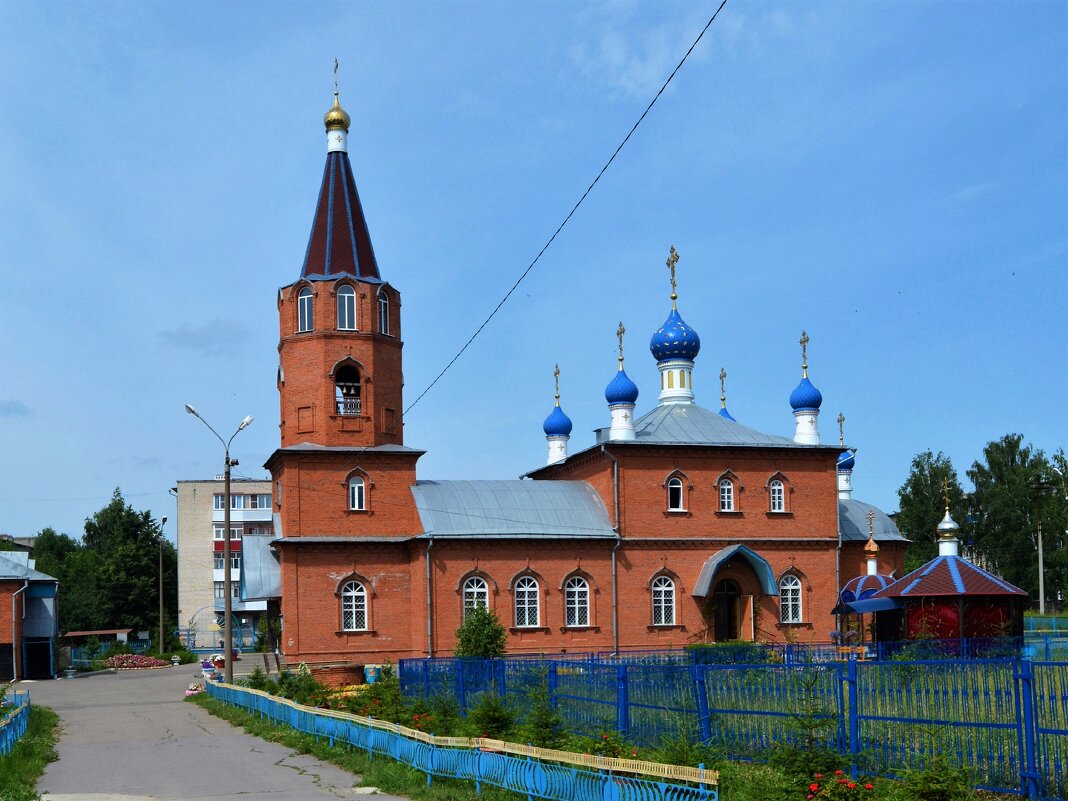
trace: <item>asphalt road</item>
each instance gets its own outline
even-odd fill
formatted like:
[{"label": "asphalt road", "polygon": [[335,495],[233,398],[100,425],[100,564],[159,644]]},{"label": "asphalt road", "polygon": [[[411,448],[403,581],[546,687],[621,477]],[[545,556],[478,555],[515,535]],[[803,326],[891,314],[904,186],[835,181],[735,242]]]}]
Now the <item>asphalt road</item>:
[{"label": "asphalt road", "polygon": [[[309,801],[357,797],[375,791],[354,786],[359,777],[278,744],[261,741],[183,700],[189,682],[200,679],[199,671],[188,665],[157,670],[89,674],[70,679],[20,683],[19,690],[30,690],[32,702],[53,708],[61,718],[61,731],[57,745],[60,760],[49,765],[37,788],[47,801],[116,801],[209,799],[255,801]],[[379,794],[376,798],[388,801],[396,797]]]}]

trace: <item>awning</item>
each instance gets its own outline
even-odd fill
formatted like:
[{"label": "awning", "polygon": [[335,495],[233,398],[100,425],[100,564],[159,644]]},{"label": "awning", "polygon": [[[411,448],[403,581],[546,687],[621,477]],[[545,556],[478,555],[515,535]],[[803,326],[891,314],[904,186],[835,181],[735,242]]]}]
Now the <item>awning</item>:
[{"label": "awning", "polygon": [[280,566],[277,558],[270,548],[270,544],[274,539],[274,535],[252,535],[246,534],[243,538],[242,558],[240,564],[240,600],[247,601],[279,598],[281,594],[281,585]]},{"label": "awning", "polygon": [[852,613],[863,614],[867,613],[892,610],[902,608],[901,603],[897,599],[891,598],[871,598],[868,599],[844,603],[840,603],[834,610],[835,614]]},{"label": "awning", "polygon": [[751,566],[759,579],[762,591],[766,595],[778,595],[777,588],[773,572],[769,563],[756,553],[744,545],[736,544],[722,549],[707,559],[702,568],[692,594],[698,597],[706,597],[711,594],[713,580],[720,566],[736,555],[743,557]]}]

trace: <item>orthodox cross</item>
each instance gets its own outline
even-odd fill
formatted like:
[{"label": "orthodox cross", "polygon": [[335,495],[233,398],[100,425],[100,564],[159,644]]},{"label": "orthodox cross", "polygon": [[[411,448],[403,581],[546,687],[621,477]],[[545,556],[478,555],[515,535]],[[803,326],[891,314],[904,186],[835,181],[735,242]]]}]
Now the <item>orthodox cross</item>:
[{"label": "orthodox cross", "polygon": [[802,350],[803,366],[802,364],[803,372],[803,377],[807,377],[807,345],[810,340],[807,334],[807,331],[803,330],[799,343],[801,344]]},{"label": "orthodox cross", "polygon": [[616,332],[618,340],[619,355],[618,359],[620,366],[620,370],[622,370],[624,361],[623,352],[623,337],[625,330],[623,323],[620,321]]},{"label": "orthodox cross", "polygon": [[725,380],[727,376],[725,369],[721,367],[721,370],[719,376],[721,383],[721,403],[725,409]]},{"label": "orthodox cross", "polygon": [[673,302],[673,309],[677,299],[675,269],[680,256],[672,244],[666,264],[670,272],[670,280],[672,288],[671,298]]},{"label": "orthodox cross", "polygon": [[869,528],[869,538],[873,538],[873,529],[874,511],[870,508],[867,513],[867,517]]},{"label": "orthodox cross", "polygon": [[840,446],[844,448],[844,426],[845,418],[844,414],[840,412],[837,418],[837,422],[839,427],[840,437]]},{"label": "orthodox cross", "polygon": [[559,390],[559,379],[560,371],[557,363],[554,368],[555,392],[555,398],[556,406],[559,406],[560,395]]},{"label": "orthodox cross", "polygon": [[945,505],[945,509],[948,514],[949,511],[949,501],[948,480],[948,476],[943,478],[943,494]]},{"label": "orthodox cross", "polygon": [[338,93],[338,77],[339,63],[337,58],[335,58],[334,63],[334,69],[333,67],[335,86],[335,95],[339,94]]}]

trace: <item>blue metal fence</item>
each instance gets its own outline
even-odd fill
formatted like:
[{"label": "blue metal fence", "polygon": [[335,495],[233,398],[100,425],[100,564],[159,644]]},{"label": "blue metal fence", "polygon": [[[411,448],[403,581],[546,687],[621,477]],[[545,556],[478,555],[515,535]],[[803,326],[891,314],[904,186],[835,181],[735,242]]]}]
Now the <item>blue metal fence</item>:
[{"label": "blue metal fence", "polygon": [[[593,769],[596,764],[624,764],[629,761],[574,755],[566,755],[592,764],[587,768],[499,751],[502,742],[475,740],[473,748],[458,745],[459,738],[439,738],[410,731],[395,725],[378,723],[346,714],[305,707],[252,690],[209,682],[206,690],[214,697],[319,738],[327,738],[331,745],[339,742],[367,751],[369,755],[382,754],[427,774],[428,785],[434,776],[471,780],[479,793],[484,783],[535,798],[557,801],[718,801],[718,789],[714,783],[689,784],[640,778],[629,772]],[[528,748],[531,754],[541,750]]]},{"label": "blue metal fence", "polygon": [[0,756],[9,754],[17,741],[25,734],[28,724],[30,709],[30,697],[28,692],[19,693],[14,692],[8,694],[0,708]]},{"label": "blue metal fence", "polygon": [[[894,777],[944,758],[970,770],[978,788],[1052,799],[1068,798],[1068,663],[1007,659],[949,659],[828,662],[795,658],[758,664],[684,664],[643,660],[636,662],[500,660],[400,660],[399,676],[404,693],[411,696],[449,695],[467,709],[487,691],[511,697],[520,705],[530,682],[547,681],[553,699],[571,731],[593,737],[615,730],[635,743],[650,745],[680,734],[716,745],[727,756],[759,759],[771,748],[785,744],[839,750],[865,773]],[[433,661],[433,683],[418,679]]]}]

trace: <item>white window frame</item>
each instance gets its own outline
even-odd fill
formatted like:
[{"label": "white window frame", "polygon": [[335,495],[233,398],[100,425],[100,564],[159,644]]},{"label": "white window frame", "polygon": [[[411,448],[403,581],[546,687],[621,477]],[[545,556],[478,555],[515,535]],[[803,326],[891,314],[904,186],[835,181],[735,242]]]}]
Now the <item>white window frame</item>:
[{"label": "white window frame", "polygon": [[340,330],[352,331],[357,330],[356,319],[356,311],[355,290],[351,285],[345,284],[338,289],[337,296],[337,329]]},{"label": "white window frame", "polygon": [[489,610],[489,589],[487,581],[480,576],[471,576],[463,582],[463,618],[465,618],[478,606]]},{"label": "white window frame", "polygon": [[769,510],[774,513],[786,512],[785,501],[785,485],[783,481],[778,479],[773,479],[769,485]]},{"label": "white window frame", "polygon": [[516,582],[514,588],[514,602],[515,624],[516,628],[532,628],[540,626],[540,588],[537,580],[530,576],[521,576]]},{"label": "white window frame", "polygon": [[225,585],[224,581],[216,581],[213,583],[214,599],[217,600],[225,600]]},{"label": "white window frame", "polygon": [[719,511],[724,512],[732,512],[736,511],[734,496],[734,482],[728,478],[724,478],[719,481]]},{"label": "white window frame", "polygon": [[787,574],[780,579],[779,584],[780,610],[780,622],[786,624],[798,624],[803,622],[802,595],[802,582],[795,574]]},{"label": "white window frame", "polygon": [[363,583],[356,580],[350,580],[343,585],[340,592],[341,612],[341,631],[369,631],[369,614],[367,592]]},{"label": "white window frame", "polygon": [[298,293],[297,299],[298,313],[298,323],[297,332],[300,333],[312,331],[314,326],[314,319],[313,314],[314,310],[313,293],[309,287],[304,287]]},{"label": "white window frame", "polygon": [[379,329],[381,334],[390,335],[389,314],[389,300],[388,295],[383,291],[379,291],[378,296]]},{"label": "white window frame", "polygon": [[224,494],[219,493],[213,495],[213,506],[214,510],[221,511],[225,509],[224,498]]},{"label": "white window frame", "polygon": [[675,583],[670,577],[662,575],[654,578],[651,586],[652,594],[652,626],[676,626],[675,607]]},{"label": "white window frame", "polygon": [[584,628],[590,626],[590,593],[589,582],[581,576],[573,576],[566,581],[564,586],[565,606],[565,627],[572,628]]},{"label": "white window frame", "polygon": [[367,484],[365,480],[362,476],[357,475],[349,478],[349,507],[350,511],[367,511]]},{"label": "white window frame", "polygon": [[255,509],[270,509],[272,506],[270,493],[263,494],[259,493],[249,495],[250,503],[250,508]]},{"label": "white window frame", "polygon": [[[686,511],[685,506],[684,488],[682,479],[676,476],[669,479],[667,483],[667,489],[668,511]],[[673,505],[672,500],[673,491],[677,492],[677,503]]]},{"label": "white window frame", "polygon": [[220,551],[213,552],[213,569],[221,571],[224,569],[225,563],[224,553]]},{"label": "white window frame", "polygon": [[231,493],[230,500],[231,510],[238,510],[246,508],[245,495],[238,493]]}]

